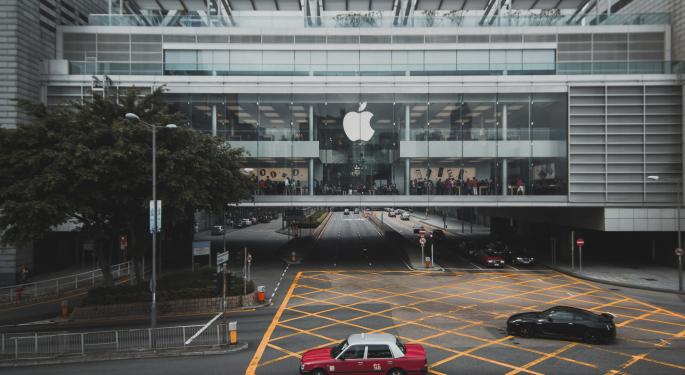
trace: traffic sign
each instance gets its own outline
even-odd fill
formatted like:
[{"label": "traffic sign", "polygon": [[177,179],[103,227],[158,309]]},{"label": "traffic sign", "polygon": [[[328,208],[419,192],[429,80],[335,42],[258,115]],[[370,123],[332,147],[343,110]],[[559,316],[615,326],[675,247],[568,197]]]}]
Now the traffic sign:
[{"label": "traffic sign", "polygon": [[584,244],[585,243],[583,238],[577,238],[576,241],[576,245],[580,247],[582,247]]},{"label": "traffic sign", "polygon": [[216,264],[219,265],[220,265],[227,262],[229,258],[229,253],[227,250],[226,252],[220,253],[217,254],[217,260]]},{"label": "traffic sign", "polygon": [[422,246],[426,244],[426,239],[422,237],[423,238],[420,238],[419,242]]},{"label": "traffic sign", "polygon": [[250,263],[251,263],[252,259],[252,258],[251,254],[248,254],[247,257],[247,262]]},{"label": "traffic sign", "polygon": [[679,248],[675,249],[675,254],[678,256],[682,256],[683,254],[683,249]]}]

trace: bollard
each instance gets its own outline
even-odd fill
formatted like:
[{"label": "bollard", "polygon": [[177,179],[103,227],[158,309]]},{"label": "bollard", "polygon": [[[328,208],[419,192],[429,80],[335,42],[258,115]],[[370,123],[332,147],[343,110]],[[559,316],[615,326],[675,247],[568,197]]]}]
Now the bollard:
[{"label": "bollard", "polygon": [[21,300],[22,296],[23,289],[22,287],[19,287],[15,288],[15,298],[17,301]]},{"label": "bollard", "polygon": [[297,252],[293,251],[291,253],[291,261],[295,262],[296,260],[296,253]]},{"label": "bollard", "polygon": [[237,322],[233,321],[235,322],[229,322],[228,326],[229,334],[229,344],[232,345],[236,345],[237,343]]},{"label": "bollard", "polygon": [[62,318],[68,318],[69,312],[69,304],[68,300],[65,300],[61,301],[61,314]]},{"label": "bollard", "polygon": [[258,286],[257,291],[257,299],[259,303],[263,303],[265,300],[265,287],[263,286]]}]

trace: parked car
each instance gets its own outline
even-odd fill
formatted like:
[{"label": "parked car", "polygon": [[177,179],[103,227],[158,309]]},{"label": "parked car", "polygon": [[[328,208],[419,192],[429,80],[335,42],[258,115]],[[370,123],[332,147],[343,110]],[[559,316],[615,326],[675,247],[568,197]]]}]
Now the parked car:
[{"label": "parked car", "polygon": [[271,220],[269,216],[267,215],[263,215],[258,217],[258,222],[261,223],[269,223]]},{"label": "parked car", "polygon": [[513,246],[507,248],[504,252],[506,262],[512,265],[525,266],[532,266],[535,262],[535,257],[530,254],[525,248],[518,246]]},{"label": "parked car", "polygon": [[224,232],[224,227],[220,225],[216,225],[211,227],[211,235],[222,235]]},{"label": "parked car", "polygon": [[257,218],[255,217],[250,217],[249,220],[250,220],[252,225],[256,225],[258,222]]},{"label": "parked car", "polygon": [[419,234],[421,230],[425,231],[425,227],[421,224],[414,224],[412,227],[414,235],[415,234]]},{"label": "parked car", "polygon": [[443,230],[439,229],[436,229],[432,231],[431,238],[434,242],[441,242],[445,240],[446,238],[445,232]]},{"label": "parked car", "polygon": [[355,208],[354,210],[354,214],[359,214],[360,210],[359,212],[359,208]]},{"label": "parked car", "polygon": [[391,334],[379,333],[381,334],[353,334],[341,343],[334,347],[321,348],[308,350],[302,355],[300,363],[300,374],[320,375],[350,373],[367,375],[376,374],[382,374],[397,375],[427,373],[427,361],[425,349],[419,344],[403,343]]},{"label": "parked car", "polygon": [[400,217],[401,219],[402,220],[407,221],[411,218],[410,217],[409,213],[405,212],[402,212]]},{"label": "parked car", "polygon": [[244,218],[240,221],[242,221],[244,227],[246,227],[252,225],[252,223],[251,219],[247,218]]},{"label": "parked car", "polygon": [[546,336],[567,339],[580,339],[588,343],[611,342],[616,338],[616,327],[614,321],[615,315],[608,313],[598,313],[573,307],[563,306],[556,306],[541,312],[527,312],[512,315],[507,321],[507,334],[525,337]]},{"label": "parked car", "polygon": [[491,249],[481,249],[478,254],[478,259],[483,266],[490,267],[504,267],[505,263],[505,259],[501,252],[496,251]]},{"label": "parked car", "polygon": [[239,219],[235,219],[234,221],[233,219],[233,228],[238,229],[243,228],[245,225],[243,221]]},{"label": "parked car", "polygon": [[344,209],[343,213],[344,215],[348,215],[350,214],[350,210],[346,208],[347,209]]},{"label": "parked car", "polygon": [[396,214],[394,210],[390,210],[392,211],[388,211],[388,217],[396,217]]}]

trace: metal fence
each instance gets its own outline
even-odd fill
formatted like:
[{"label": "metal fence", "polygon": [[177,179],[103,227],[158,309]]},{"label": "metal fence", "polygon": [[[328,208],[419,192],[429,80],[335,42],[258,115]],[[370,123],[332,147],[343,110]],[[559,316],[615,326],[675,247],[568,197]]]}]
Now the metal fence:
[{"label": "metal fence", "polygon": [[185,342],[202,329],[204,325],[181,326],[126,330],[47,334],[35,333],[18,335],[14,334],[1,334],[2,341],[0,359],[4,361],[10,361],[26,359],[42,359],[63,356],[79,356],[102,353],[160,350],[167,349],[178,349],[192,347],[213,347],[227,344],[227,324],[220,323],[210,326],[199,335],[190,343]]},{"label": "metal fence", "polygon": [[[0,303],[15,302],[19,300],[31,300],[58,296],[66,292],[84,288],[92,288],[101,283],[103,278],[100,268],[85,272],[46,280],[44,280],[9,286],[0,288]],[[129,262],[125,262],[111,266],[111,271],[112,277],[116,280],[122,277],[130,275],[132,269]]]}]

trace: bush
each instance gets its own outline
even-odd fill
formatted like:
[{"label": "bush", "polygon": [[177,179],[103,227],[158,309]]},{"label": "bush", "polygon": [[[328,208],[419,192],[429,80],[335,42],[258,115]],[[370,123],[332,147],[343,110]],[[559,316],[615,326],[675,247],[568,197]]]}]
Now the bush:
[{"label": "bush", "polygon": [[[186,299],[209,298],[219,297],[215,283],[213,269],[206,268],[195,272],[185,271],[168,274],[158,281],[157,300],[161,302]],[[146,280],[143,284],[134,286],[126,285],[121,285],[109,288],[101,287],[90,290],[87,296],[81,301],[80,306],[107,305],[146,302],[151,301],[151,294],[148,289],[150,284]],[[227,296],[243,295],[243,278],[230,273],[228,281]],[[247,294],[252,293],[255,289],[254,283],[250,280],[247,284]]]}]

